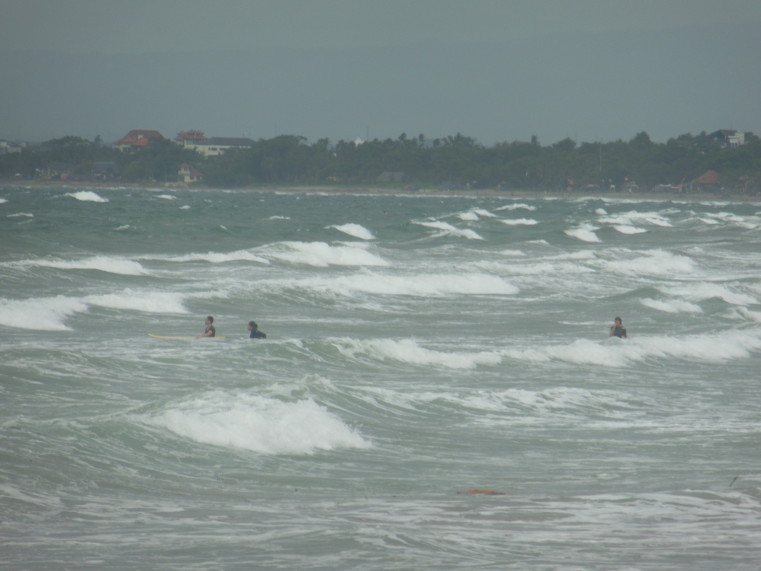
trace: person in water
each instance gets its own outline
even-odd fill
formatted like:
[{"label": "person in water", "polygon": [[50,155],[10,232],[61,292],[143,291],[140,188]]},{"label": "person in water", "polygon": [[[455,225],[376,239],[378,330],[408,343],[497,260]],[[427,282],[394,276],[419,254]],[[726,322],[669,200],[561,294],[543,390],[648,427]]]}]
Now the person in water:
[{"label": "person in water", "polygon": [[208,315],[205,320],[205,329],[203,334],[195,336],[198,338],[209,337],[215,337],[216,333],[215,327],[213,326],[214,320],[214,316]]},{"label": "person in water", "polygon": [[614,336],[625,339],[627,338],[627,333],[625,328],[623,326],[621,317],[615,317],[613,325],[611,326],[609,336]]},{"label": "person in water", "polygon": [[254,321],[250,321],[248,324],[248,329],[250,333],[249,338],[254,339],[262,339],[267,337],[264,332],[258,330],[258,324]]}]

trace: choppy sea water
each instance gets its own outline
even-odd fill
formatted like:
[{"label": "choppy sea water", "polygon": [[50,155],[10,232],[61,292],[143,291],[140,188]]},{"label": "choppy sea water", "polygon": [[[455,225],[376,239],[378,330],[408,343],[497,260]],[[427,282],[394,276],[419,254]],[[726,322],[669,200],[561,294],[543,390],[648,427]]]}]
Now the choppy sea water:
[{"label": "choppy sea water", "polygon": [[[572,199],[254,192],[52,188],[0,187],[0,561],[9,568],[354,569],[538,568],[545,569],[757,569],[761,561],[761,204],[749,203],[576,198]],[[221,339],[177,341],[149,338],[148,333],[192,337],[211,313]],[[629,339],[607,337],[613,317],[622,316]],[[253,318],[269,338],[247,340],[246,323]]]}]

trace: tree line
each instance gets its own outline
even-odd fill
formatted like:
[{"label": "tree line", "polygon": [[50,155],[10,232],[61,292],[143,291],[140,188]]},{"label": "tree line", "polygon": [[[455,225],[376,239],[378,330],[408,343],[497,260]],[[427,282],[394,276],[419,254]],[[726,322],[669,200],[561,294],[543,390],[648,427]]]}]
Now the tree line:
[{"label": "tree line", "polygon": [[0,155],[0,175],[3,179],[106,180],[129,183],[151,182],[172,183],[177,181],[179,164],[188,163],[203,174],[202,185],[212,187],[236,187],[278,185],[368,185],[415,188],[462,189],[496,188],[506,190],[648,190],[666,188],[685,190],[707,171],[715,171],[721,177],[708,189],[755,194],[761,192],[761,138],[746,132],[744,145],[732,147],[703,132],[697,135],[684,134],[662,143],[653,142],[647,133],[641,132],[628,141],[578,143],[569,138],[547,146],[540,145],[536,136],[527,142],[505,142],[486,147],[472,138],[459,134],[442,138],[408,137],[405,133],[395,139],[333,142],[324,138],[311,143],[303,136],[285,135],[255,141],[251,147],[227,151],[219,156],[206,157],[166,139],[155,139],[150,146],[126,153],[107,145],[98,137],[94,140],[69,136],[26,147],[21,152]]}]

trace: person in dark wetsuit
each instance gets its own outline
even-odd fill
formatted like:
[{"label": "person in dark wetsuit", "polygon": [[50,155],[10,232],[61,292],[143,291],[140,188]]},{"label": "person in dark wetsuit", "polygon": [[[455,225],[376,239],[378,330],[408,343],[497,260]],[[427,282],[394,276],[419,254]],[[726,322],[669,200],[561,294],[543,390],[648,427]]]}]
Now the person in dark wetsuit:
[{"label": "person in dark wetsuit", "polygon": [[212,316],[207,316],[205,320],[205,330],[203,334],[195,336],[198,338],[209,337],[215,337],[216,333],[214,325],[213,327],[214,317]]},{"label": "person in dark wetsuit", "polygon": [[250,332],[249,338],[254,339],[263,339],[267,337],[264,332],[258,330],[258,324],[254,321],[250,321],[248,324],[248,329]]},{"label": "person in dark wetsuit", "polygon": [[619,317],[615,317],[613,325],[611,326],[609,336],[613,336],[625,339],[627,338],[627,333],[626,328],[623,327],[622,323],[622,319]]}]

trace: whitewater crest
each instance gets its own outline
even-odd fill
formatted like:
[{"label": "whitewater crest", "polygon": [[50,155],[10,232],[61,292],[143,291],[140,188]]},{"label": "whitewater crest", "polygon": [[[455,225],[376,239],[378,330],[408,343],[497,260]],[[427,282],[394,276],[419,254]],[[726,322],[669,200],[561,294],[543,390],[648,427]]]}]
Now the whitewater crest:
[{"label": "whitewater crest", "polygon": [[92,191],[77,191],[79,192],[67,193],[65,195],[73,198],[79,201],[86,202],[106,203],[110,201],[109,200]]},{"label": "whitewater crest", "polygon": [[372,232],[360,224],[350,223],[346,224],[329,226],[329,228],[333,228],[352,237],[364,240],[374,240],[375,238]]},{"label": "whitewater crest", "polygon": [[204,444],[222,447],[242,449],[269,455],[312,455],[319,451],[342,449],[363,449],[371,447],[371,443],[354,429],[348,426],[339,418],[311,399],[292,401],[241,392],[232,393],[213,391],[167,406],[164,411],[141,420],[153,425],[164,428],[179,436]]}]

